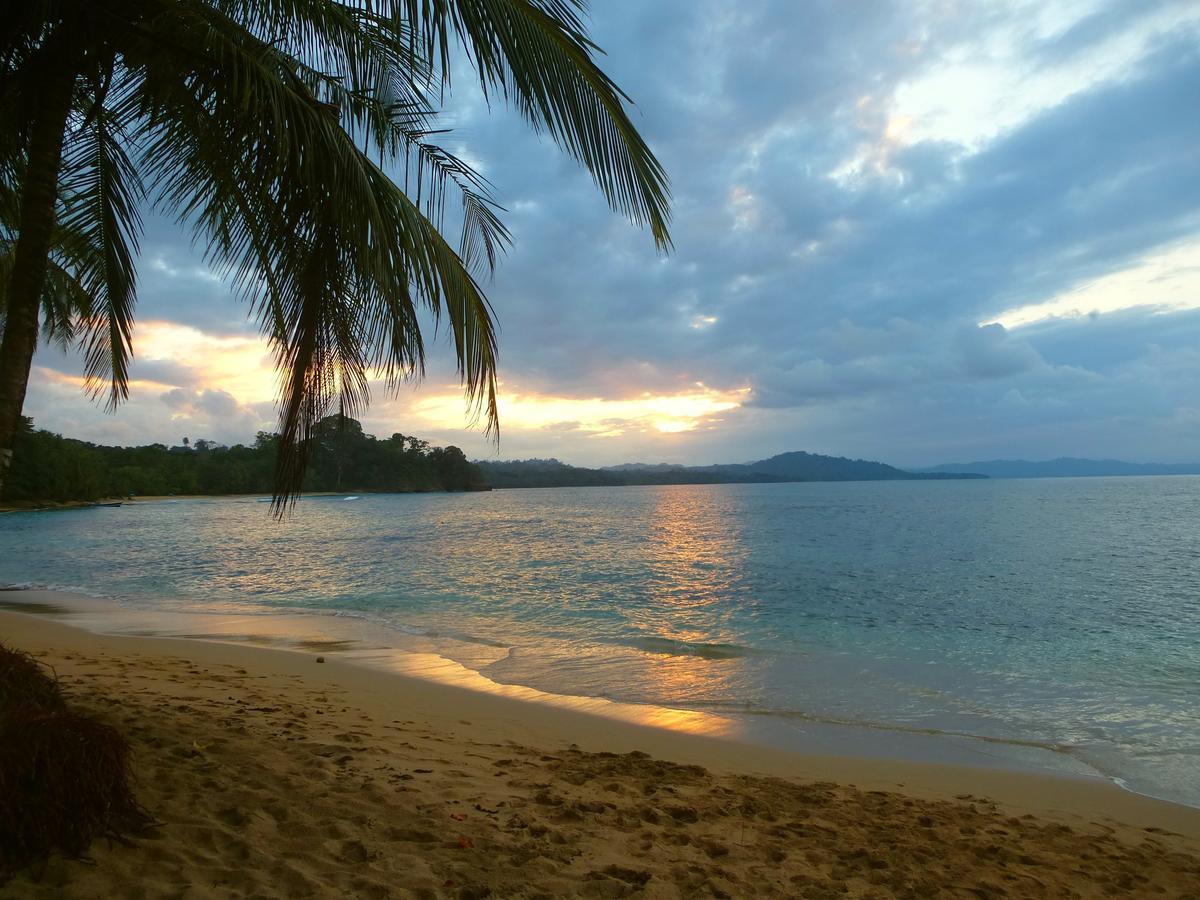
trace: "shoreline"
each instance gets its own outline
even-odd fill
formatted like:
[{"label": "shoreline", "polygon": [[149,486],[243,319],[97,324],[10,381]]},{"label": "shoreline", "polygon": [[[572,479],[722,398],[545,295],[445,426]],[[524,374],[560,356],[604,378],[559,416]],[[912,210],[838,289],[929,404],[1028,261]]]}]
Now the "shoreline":
[{"label": "shoreline", "polygon": [[[747,740],[727,717],[706,712],[553,694],[522,686],[493,683],[459,663],[435,655],[368,647],[346,653],[345,641],[301,638],[289,646],[269,645],[270,634],[261,634],[248,641],[241,632],[172,636],[149,629],[118,634],[95,629],[116,606],[79,595],[22,589],[0,593],[0,633],[7,642],[13,633],[36,640],[43,634],[74,646],[121,646],[133,652],[185,653],[214,662],[262,665],[268,658],[289,670],[311,674],[320,656],[320,674],[334,673],[364,697],[389,693],[438,699],[425,712],[440,708],[469,708],[475,716],[503,716],[532,725],[524,738],[532,743],[569,742],[594,751],[650,749],[653,755],[745,774],[772,776],[797,775],[885,790],[902,790],[929,800],[987,786],[984,792],[999,802],[1039,815],[1104,816],[1106,810],[1119,810],[1133,824],[1145,827],[1169,821],[1171,829],[1200,840],[1200,809],[1134,791],[1109,776],[1041,771],[1032,767],[923,758],[890,757],[871,747],[866,753],[804,751]],[[92,624],[69,621],[94,601]],[[5,604],[4,596],[31,595],[32,599]],[[254,616],[255,620],[310,618],[297,616]],[[123,610],[131,618],[141,617],[143,610]],[[1042,797],[1054,797],[1054,804],[1044,805]],[[215,616],[227,622],[237,616]],[[966,740],[989,743],[973,736]]]},{"label": "shoreline", "polygon": [[[242,492],[244,493],[210,494],[144,495],[107,497],[90,500],[42,501],[0,502],[0,513],[33,512],[46,512],[92,508],[101,505],[115,503],[133,506],[145,503],[151,503],[205,500],[226,500],[269,499],[269,493],[259,492]],[[401,494],[466,493],[491,491],[491,486],[463,491],[452,491],[433,489],[416,489],[405,491],[384,492],[363,490],[329,491],[306,491],[298,496],[297,500],[338,497]]]},{"label": "shoreline", "polygon": [[309,611],[182,610],[125,606],[106,597],[77,592],[77,587],[42,589],[17,586],[6,590],[16,600],[0,601],[0,610],[52,615],[96,634],[173,638],[265,647],[291,652],[332,653],[345,662],[380,672],[461,687],[480,694],[503,697],[691,734],[719,736],[747,745],[807,755],[950,764],[1105,781],[1153,799],[1165,799],[1128,786],[1057,745],[954,731],[730,707],[724,709],[624,701],[600,695],[575,694],[494,680],[461,659],[445,655],[445,648],[420,646],[427,640],[358,615],[324,615]]},{"label": "shoreline", "polygon": [[[75,592],[75,588],[45,589],[16,586],[0,589],[0,613],[48,617],[97,636],[147,638],[257,648],[285,653],[320,654],[368,672],[465,690],[477,696],[497,698],[675,733],[733,742],[746,749],[882,766],[905,763],[1037,776],[1087,783],[1102,783],[1132,795],[1200,813],[1199,807],[1133,787],[1122,778],[1102,771],[1059,745],[945,730],[803,716],[782,716],[739,709],[705,709],[622,701],[600,696],[557,693],[521,684],[495,681],[461,661],[411,645],[412,636],[361,617],[298,612],[196,611],[124,606],[107,597]],[[410,640],[410,646],[397,645],[397,639]]]},{"label": "shoreline", "polygon": [[131,740],[137,794],[159,825],[128,843],[96,840],[84,861],[56,858],[0,887],[0,896],[47,898],[388,896],[482,898],[745,896],[1025,896],[1188,895],[1200,881],[1200,810],[1146,798],[1101,781],[943,764],[806,755],[640,724],[371,668],[328,655],[195,639],[97,634],[42,615],[1,611],[0,636],[53,666],[72,706],[116,725]]}]

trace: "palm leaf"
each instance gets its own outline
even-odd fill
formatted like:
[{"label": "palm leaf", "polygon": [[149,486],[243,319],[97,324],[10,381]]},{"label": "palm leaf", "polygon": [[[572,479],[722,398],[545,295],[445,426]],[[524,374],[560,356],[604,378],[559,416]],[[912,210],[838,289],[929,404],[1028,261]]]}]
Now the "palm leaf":
[{"label": "palm leaf", "polygon": [[[295,74],[284,58],[215,15],[197,17],[189,34],[181,25],[175,41],[198,40],[204,45],[197,57],[219,58],[222,65],[205,67],[184,62],[173,83],[158,71],[154,88],[138,100],[155,127],[145,149],[148,179],[162,203],[194,226],[211,262],[229,272],[254,303],[253,307],[276,352],[283,377],[278,501],[285,504],[300,487],[312,428],[335,404],[349,415],[367,401],[367,370],[380,369],[390,387],[423,373],[425,356],[416,307],[424,306],[447,320],[468,397],[496,431],[495,340],[490,308],[459,254],[446,244],[429,215],[437,204],[421,206],[405,194],[342,128],[335,112],[315,95],[310,81]],[[487,210],[473,173],[450,157],[425,147],[420,149],[446,179],[460,178],[470,205],[469,253],[493,259],[507,232]]]},{"label": "palm leaf", "polygon": [[[348,415],[368,402],[370,380],[378,372],[390,389],[424,374],[425,350],[420,318],[425,310],[450,334],[470,410],[498,435],[496,338],[492,310],[471,271],[493,268],[510,241],[490,184],[465,162],[438,144],[437,114],[451,75],[451,46],[460,43],[487,97],[501,96],[587,167],[611,205],[637,223],[649,226],[660,249],[670,247],[666,175],[626,115],[627,97],[598,69],[580,18],[582,3],[570,0],[142,0],[119,16],[44,0],[33,0],[0,25],[0,208],[17,196],[30,109],[24,104],[40,43],[54,29],[87,21],[95,47],[78,78],[60,187],[60,230],[43,309],[49,337],[82,340],[90,389],[107,384],[110,407],[126,397],[140,205],[145,195],[189,225],[207,260],[244,295],[275,352],[281,373],[279,477],[274,508],[282,511],[300,488],[314,425],[333,407]],[[463,228],[456,250],[440,234],[455,199]]]},{"label": "palm leaf", "polygon": [[413,35],[410,52],[413,57],[439,60],[446,84],[450,81],[452,35],[464,46],[486,93],[497,92],[515,106],[536,129],[546,129],[556,142],[587,168],[611,205],[638,225],[648,225],[660,249],[669,249],[669,191],[665,171],[631,123],[623,107],[628,98],[599,68],[592,57],[597,48],[587,39],[578,13],[585,6],[577,0],[384,0],[378,5],[389,10],[393,20],[406,24]]},{"label": "palm leaf", "polygon": [[61,195],[60,234],[74,237],[60,237],[60,244],[75,264],[74,276],[92,301],[90,313],[81,323],[81,338],[84,354],[87,389],[94,397],[107,393],[107,407],[112,409],[128,396],[128,365],[132,350],[131,337],[136,286],[134,262],[141,226],[139,207],[144,193],[138,172],[127,155],[119,121],[106,108],[98,108],[87,128],[70,136],[64,155]]}]

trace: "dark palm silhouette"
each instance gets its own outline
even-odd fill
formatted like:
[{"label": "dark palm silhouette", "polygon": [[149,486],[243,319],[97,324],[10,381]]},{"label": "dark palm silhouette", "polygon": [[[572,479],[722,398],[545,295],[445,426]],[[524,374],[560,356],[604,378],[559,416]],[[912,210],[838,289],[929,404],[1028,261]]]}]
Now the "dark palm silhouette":
[{"label": "dark palm silhouette", "polygon": [[[435,142],[439,104],[454,65],[470,67],[488,97],[506,101],[586,167],[613,208],[651,231],[660,249],[669,248],[667,178],[624,111],[628,99],[597,66],[581,18],[581,0],[27,0],[9,6],[0,24],[0,301],[4,330],[0,353],[0,487],[9,461],[44,309],[44,335],[81,346],[90,390],[114,407],[127,396],[140,217],[149,203],[189,226],[207,258],[251,304],[281,369],[277,509],[299,490],[313,427],[332,409],[351,416],[368,401],[367,370],[382,371],[390,387],[423,374],[425,352],[417,315],[423,306],[448,325],[466,395],[491,432],[496,430],[496,339],[490,307],[472,272],[492,267],[509,240],[486,180]],[[447,202],[457,203],[463,229],[456,247],[442,236]]]}]

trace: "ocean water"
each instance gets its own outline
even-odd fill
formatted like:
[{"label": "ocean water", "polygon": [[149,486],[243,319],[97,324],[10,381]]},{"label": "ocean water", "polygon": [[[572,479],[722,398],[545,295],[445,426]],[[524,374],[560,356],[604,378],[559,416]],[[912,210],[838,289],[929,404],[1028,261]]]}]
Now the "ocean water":
[{"label": "ocean water", "polygon": [[439,653],[496,682],[563,694],[715,712],[803,737],[824,724],[870,742],[888,735],[949,735],[991,746],[1040,748],[1149,794],[1200,806],[1200,477],[995,481],[842,483],[561,489],[304,499],[292,519],[278,524],[252,499],[191,500],[0,517],[0,583],[87,589],[134,609],[230,614],[311,613],[368,622],[400,647]]}]

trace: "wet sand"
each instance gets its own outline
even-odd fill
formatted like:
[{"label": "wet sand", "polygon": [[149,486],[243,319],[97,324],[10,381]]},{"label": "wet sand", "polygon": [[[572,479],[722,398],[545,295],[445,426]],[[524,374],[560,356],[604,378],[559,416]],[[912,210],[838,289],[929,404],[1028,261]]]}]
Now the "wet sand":
[{"label": "wet sand", "polygon": [[129,846],[98,840],[89,860],[54,859],[42,872],[23,874],[0,890],[3,897],[560,897],[564,896],[1039,897],[1200,897],[1200,811],[1131,794],[1105,782],[949,765],[801,755],[669,730],[375,670],[318,655],[191,640],[97,635],[39,616],[0,612],[0,640],[33,651],[56,669],[73,703],[121,727],[133,745],[139,797],[161,824]]}]

